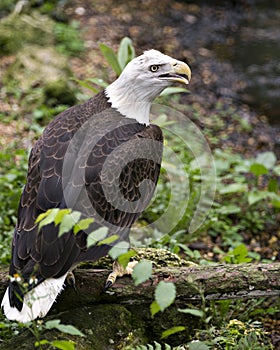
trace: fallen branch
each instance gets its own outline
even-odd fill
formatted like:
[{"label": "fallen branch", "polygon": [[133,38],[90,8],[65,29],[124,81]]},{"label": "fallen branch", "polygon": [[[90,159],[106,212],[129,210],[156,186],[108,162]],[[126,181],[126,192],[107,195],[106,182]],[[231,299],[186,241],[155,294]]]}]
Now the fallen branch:
[{"label": "fallen branch", "polygon": [[[189,301],[200,300],[203,296],[207,299],[212,300],[254,298],[280,295],[280,263],[273,263],[269,264],[261,263],[256,264],[225,265],[209,266],[202,266],[194,265],[190,267],[166,267],[158,268],[153,271],[153,282],[147,281],[138,286],[134,285],[133,280],[129,277],[125,277],[118,279],[108,292],[103,291],[104,284],[110,271],[106,269],[75,269],[75,273],[76,284],[78,292],[69,286],[65,289],[59,298],[55,308],[61,310],[75,307],[95,303],[113,303],[135,305],[139,305],[150,304],[154,298],[154,291],[157,284],[161,281],[171,282],[175,283],[177,291],[176,303],[179,305]],[[3,272],[0,275],[0,293],[2,296],[7,284],[7,273]]]},{"label": "fallen branch", "polygon": [[[186,307],[187,303],[199,302],[202,298],[212,300],[254,298],[280,295],[280,263],[271,264],[250,264],[234,265],[200,266],[194,265],[187,267],[182,265],[174,267],[166,266],[153,269],[153,284],[149,281],[135,287],[132,278],[126,277],[118,279],[108,292],[104,292],[103,287],[110,271],[106,269],[78,268],[75,273],[77,292],[68,285],[58,299],[46,319],[58,318],[62,324],[72,324],[88,336],[87,337],[75,339],[78,348],[89,349],[112,349],[112,344],[125,344],[129,338],[132,344],[139,344],[156,341],[161,342],[162,331],[178,325],[187,325],[184,331],[177,334],[167,340],[176,345],[186,343],[195,336],[196,330],[203,327],[201,318],[178,312],[178,307]],[[160,281],[172,282],[176,284],[177,295],[175,303],[168,308],[163,313],[159,313],[152,319],[149,306],[154,299],[154,293],[156,286]],[[2,350],[22,350],[22,344],[26,344],[26,349],[33,348],[34,341],[26,331],[9,342],[3,342]],[[0,273],[0,298],[7,285],[7,273]],[[53,329],[48,336],[53,339]]]}]

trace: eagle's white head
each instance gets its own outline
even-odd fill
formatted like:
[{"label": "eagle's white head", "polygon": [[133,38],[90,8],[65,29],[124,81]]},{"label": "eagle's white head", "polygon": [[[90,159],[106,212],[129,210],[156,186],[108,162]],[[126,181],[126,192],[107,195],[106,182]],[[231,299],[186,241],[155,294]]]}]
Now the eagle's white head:
[{"label": "eagle's white head", "polygon": [[105,93],[109,100],[113,108],[115,108],[126,117],[136,119],[139,123],[148,125],[151,104],[154,99],[166,88],[177,82],[185,84],[188,84],[191,78],[191,70],[187,64],[170,57],[156,50],[150,50],[144,52],[141,56],[134,58],[124,69],[119,78],[106,88]]}]

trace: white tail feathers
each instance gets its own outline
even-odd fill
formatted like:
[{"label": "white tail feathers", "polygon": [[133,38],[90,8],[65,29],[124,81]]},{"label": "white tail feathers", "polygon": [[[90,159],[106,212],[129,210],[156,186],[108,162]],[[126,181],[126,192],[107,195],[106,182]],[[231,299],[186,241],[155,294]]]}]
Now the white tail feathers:
[{"label": "white tail feathers", "polygon": [[67,273],[59,278],[51,278],[47,279],[34,288],[24,295],[23,306],[21,312],[15,307],[10,307],[8,287],[3,298],[1,305],[3,309],[5,316],[10,320],[15,320],[24,323],[31,321],[39,317],[44,317],[48,312],[55,301],[57,297],[64,288],[64,282],[66,278]]}]

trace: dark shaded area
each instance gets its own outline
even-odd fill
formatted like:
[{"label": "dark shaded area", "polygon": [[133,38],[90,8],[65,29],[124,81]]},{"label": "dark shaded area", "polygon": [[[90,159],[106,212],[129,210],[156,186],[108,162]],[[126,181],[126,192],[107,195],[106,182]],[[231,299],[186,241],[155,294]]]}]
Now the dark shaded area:
[{"label": "dark shaded area", "polygon": [[[175,2],[163,1],[159,5],[157,1],[129,1],[107,2],[86,0],[84,1],[71,1],[67,6],[67,13],[81,22],[82,27],[86,29],[85,34],[87,57],[82,64],[74,62],[74,72],[81,77],[88,77],[90,73],[89,66],[92,70],[92,75],[96,77],[96,67],[104,65],[93,52],[99,51],[98,44],[102,42],[116,49],[122,37],[127,36],[131,37],[139,55],[144,49],[155,48],[189,63],[193,73],[189,96],[182,96],[182,100],[186,105],[191,104],[197,108],[198,115],[195,120],[203,130],[204,125],[215,124],[214,116],[222,110],[228,125],[232,126],[233,130],[223,128],[223,133],[227,133],[227,146],[231,146],[238,152],[253,154],[259,151],[273,150],[279,155],[280,146],[279,131],[279,105],[280,101],[279,66],[278,60],[280,49],[280,42],[278,26],[280,15],[279,4],[275,2],[251,1],[218,1],[214,2],[200,1],[179,1]],[[234,114],[239,115],[246,122],[254,126],[249,136],[247,131],[243,134],[237,128],[232,116]],[[110,76],[108,80],[113,81],[115,76]],[[193,112],[188,116],[194,120]]]}]

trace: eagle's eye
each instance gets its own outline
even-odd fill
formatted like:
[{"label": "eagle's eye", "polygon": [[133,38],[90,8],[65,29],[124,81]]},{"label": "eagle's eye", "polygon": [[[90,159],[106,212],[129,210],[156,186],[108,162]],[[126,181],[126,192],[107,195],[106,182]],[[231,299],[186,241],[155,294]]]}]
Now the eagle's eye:
[{"label": "eagle's eye", "polygon": [[154,72],[158,71],[159,67],[159,65],[151,65],[150,67],[150,71],[154,73]]}]

